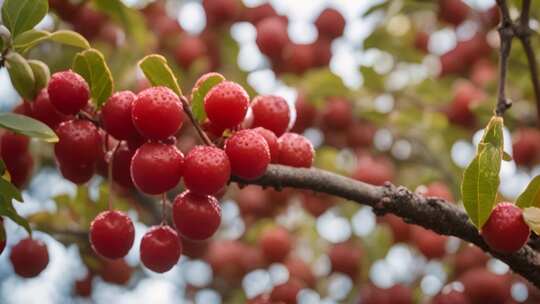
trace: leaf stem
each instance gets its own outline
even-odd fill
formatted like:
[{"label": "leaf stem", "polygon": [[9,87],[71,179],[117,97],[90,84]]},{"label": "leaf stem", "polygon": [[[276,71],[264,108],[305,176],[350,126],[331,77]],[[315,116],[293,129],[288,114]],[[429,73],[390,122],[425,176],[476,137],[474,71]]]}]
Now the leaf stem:
[{"label": "leaf stem", "polygon": [[201,138],[205,145],[211,146],[215,146],[214,144],[209,138],[195,118],[192,112],[191,111],[190,106],[188,102],[186,97],[184,95],[180,95],[180,99],[182,103],[184,111],[190,120],[193,126],[196,130],[200,138]]}]

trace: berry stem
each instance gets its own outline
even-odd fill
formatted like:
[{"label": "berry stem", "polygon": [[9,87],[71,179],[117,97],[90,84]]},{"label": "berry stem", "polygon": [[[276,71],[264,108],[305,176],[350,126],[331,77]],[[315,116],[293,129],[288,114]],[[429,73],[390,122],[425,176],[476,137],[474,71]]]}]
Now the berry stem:
[{"label": "berry stem", "polygon": [[113,200],[114,196],[113,185],[113,180],[112,171],[114,156],[118,149],[121,143],[121,141],[119,141],[115,146],[112,152],[109,156],[108,169],[108,184],[109,188],[108,205],[109,210],[112,211],[113,209]]},{"label": "berry stem", "polygon": [[196,130],[199,136],[206,145],[211,146],[215,146],[211,140],[210,140],[193,115],[186,97],[182,95],[180,95],[180,99],[182,103],[184,111],[190,120],[192,124]]}]

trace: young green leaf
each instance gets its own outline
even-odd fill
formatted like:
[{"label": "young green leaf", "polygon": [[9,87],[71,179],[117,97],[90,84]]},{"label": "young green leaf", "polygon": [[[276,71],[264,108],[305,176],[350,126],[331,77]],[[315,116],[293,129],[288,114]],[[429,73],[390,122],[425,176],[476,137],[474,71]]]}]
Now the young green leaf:
[{"label": "young green leaf", "polygon": [[174,74],[168,64],[166,59],[160,55],[153,54],[147,56],[140,60],[138,64],[141,69],[145,75],[152,85],[157,86],[165,86],[171,89],[178,95],[182,94],[180,87],[176,78]]},{"label": "young green leaf", "polygon": [[52,41],[66,45],[84,49],[90,49],[90,44],[83,36],[76,32],[67,30],[61,30],[51,33],[45,31],[35,30],[31,30],[22,34],[14,40],[14,44],[13,47],[20,52],[24,53],[40,43],[46,41]]},{"label": "young green leaf", "polygon": [[17,51],[23,53],[41,41],[46,39],[50,34],[50,33],[46,31],[40,30],[31,29],[23,33],[16,37],[13,41],[13,48]]},{"label": "young green leaf", "polygon": [[[501,149],[501,153],[504,146],[503,129],[503,118],[498,116],[493,116],[490,120],[484,131],[482,138],[480,143],[488,143],[498,149]],[[481,152],[481,144],[478,147],[478,152]]]},{"label": "young green leaf", "polygon": [[516,205],[521,208],[534,207],[540,207],[540,175],[536,175],[530,182],[524,191],[519,196],[516,201]]},{"label": "young green leaf", "polygon": [[35,80],[35,91],[39,93],[43,88],[45,88],[50,78],[50,72],[49,68],[46,64],[41,61],[37,60],[29,60],[27,61],[31,68],[33,72]]},{"label": "young green leaf", "polygon": [[48,9],[48,0],[5,0],[2,7],[2,20],[5,26],[10,30],[12,37],[17,37],[18,35],[31,29],[43,19],[47,13]]},{"label": "young green leaf", "polygon": [[201,83],[199,87],[195,89],[192,93],[191,100],[192,113],[199,123],[201,123],[205,120],[206,116],[204,105],[204,98],[209,91],[216,85],[225,80],[225,78],[221,75],[216,73],[210,76]]},{"label": "young green leaf", "polygon": [[8,181],[3,178],[0,178],[0,196],[4,197],[5,199],[10,200],[14,199],[20,202],[24,201],[23,200],[20,192],[17,187],[16,187]]},{"label": "young green leaf", "polygon": [[35,84],[35,78],[31,67],[28,63],[26,59],[19,54],[14,52],[10,52],[6,57],[6,66],[13,86],[19,95],[23,98],[27,100],[33,100],[36,95]]},{"label": "young green leaf", "polygon": [[536,234],[540,234],[540,208],[532,207],[528,207],[523,210],[523,216],[525,221],[528,225]]},{"label": "young green leaf", "polygon": [[5,216],[9,218],[24,228],[31,236],[32,232],[30,226],[27,220],[18,214],[14,207],[13,208],[12,200],[8,200],[6,199],[2,196],[0,196],[0,215]]},{"label": "young green leaf", "polygon": [[5,113],[0,113],[0,127],[13,131],[13,132],[36,138],[43,140],[47,142],[57,142],[58,138],[54,132],[45,124],[32,118],[25,116],[17,114],[4,112]]},{"label": "young green leaf", "polygon": [[89,49],[77,54],[74,60],[72,67],[74,71],[82,76],[88,83],[90,87],[92,99],[97,108],[101,108],[104,102],[109,98],[113,91],[114,85],[112,75],[107,65],[103,55],[97,49]]}]

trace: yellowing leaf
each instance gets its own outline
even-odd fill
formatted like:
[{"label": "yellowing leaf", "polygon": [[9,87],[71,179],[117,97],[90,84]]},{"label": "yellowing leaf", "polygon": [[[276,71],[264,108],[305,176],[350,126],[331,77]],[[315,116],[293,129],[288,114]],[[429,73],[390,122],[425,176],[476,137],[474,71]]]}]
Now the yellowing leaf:
[{"label": "yellowing leaf", "polygon": [[523,210],[523,216],[525,221],[528,225],[536,234],[540,234],[540,208],[532,207],[528,207]]},{"label": "yellowing leaf", "polygon": [[166,58],[160,55],[153,54],[147,56],[140,60],[138,64],[141,69],[147,78],[153,86],[165,86],[169,88],[174,91],[178,95],[182,95],[182,93],[176,77],[175,76],[168,64]]},{"label": "yellowing leaf", "polygon": [[521,208],[534,207],[540,207],[540,174],[539,176],[534,177],[528,185],[526,189],[520,195],[516,201],[517,206]]}]

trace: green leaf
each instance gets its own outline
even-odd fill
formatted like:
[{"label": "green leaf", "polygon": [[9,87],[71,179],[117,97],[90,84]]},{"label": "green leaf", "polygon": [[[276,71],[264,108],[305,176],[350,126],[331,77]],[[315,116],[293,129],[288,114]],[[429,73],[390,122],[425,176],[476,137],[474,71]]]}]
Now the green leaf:
[{"label": "green leaf", "polygon": [[4,197],[7,201],[8,200],[14,199],[20,202],[24,201],[23,200],[20,192],[17,187],[12,184],[8,181],[3,178],[0,178],[0,196]]},{"label": "green leaf", "polygon": [[88,83],[90,87],[92,99],[97,108],[100,108],[103,104],[112,94],[114,85],[112,75],[107,65],[103,55],[97,49],[89,49],[77,54],[72,65],[73,70],[82,76]]},{"label": "green leaf", "polygon": [[506,161],[512,161],[512,159],[513,159],[511,155],[506,152],[503,151],[503,160]]},{"label": "green leaf", "polygon": [[13,113],[5,113],[0,113],[0,127],[10,130],[16,133],[43,140],[47,142],[57,142],[58,138],[54,132],[45,124],[32,118],[25,116]]},{"label": "green leaf", "polygon": [[145,75],[152,85],[157,86],[165,86],[169,88],[174,91],[178,95],[182,95],[181,89],[175,76],[168,64],[166,59],[162,55],[153,54],[147,56],[140,60],[138,64],[141,69]]},{"label": "green leaf", "polygon": [[[488,143],[496,148],[501,149],[501,154],[504,146],[503,137],[503,117],[493,116],[488,123],[488,124],[484,131],[483,136],[480,143]],[[479,145],[479,152],[481,151],[480,149],[481,145]]]},{"label": "green leaf", "polygon": [[482,144],[481,152],[477,155],[465,170],[464,172],[461,189],[464,206],[471,220],[476,227],[481,228],[489,216],[494,205],[500,181],[499,174],[501,163],[501,153],[499,149],[490,144]]},{"label": "green leaf", "polygon": [[48,38],[49,40],[66,45],[84,49],[90,49],[91,47],[89,43],[83,36],[76,32],[67,30],[60,30],[50,34]]},{"label": "green leaf", "polygon": [[13,86],[19,95],[23,98],[29,100],[33,100],[36,95],[35,86],[35,80],[33,72],[31,67],[26,60],[26,59],[19,54],[14,52],[10,52],[6,57],[6,66]]},{"label": "green leaf", "polygon": [[83,36],[76,32],[67,30],[60,30],[52,33],[45,31],[35,30],[31,30],[22,34],[14,40],[13,47],[22,53],[26,52],[38,44],[45,41],[51,41],[74,47],[85,49],[90,49],[90,44]]},{"label": "green leaf", "polygon": [[204,121],[206,117],[204,106],[204,99],[207,93],[216,85],[225,80],[225,79],[221,74],[215,73],[210,76],[206,79],[192,92],[191,101],[192,112],[194,116],[197,120],[200,123]]},{"label": "green leaf", "polygon": [[540,175],[536,175],[531,181],[523,192],[519,196],[516,201],[516,205],[523,209],[529,207],[540,207]]},{"label": "green leaf", "polygon": [[41,30],[32,29],[32,30],[27,31],[16,37],[13,41],[13,48],[18,51],[23,53],[36,44],[41,41],[46,39],[50,34],[49,32]]},{"label": "green leaf", "polygon": [[18,35],[31,29],[43,19],[47,13],[48,9],[48,0],[5,0],[2,7],[2,20],[5,26],[10,30],[12,37],[17,37]]},{"label": "green leaf", "polygon": [[523,210],[523,216],[525,221],[528,225],[536,234],[540,234],[540,208],[532,207],[528,207]]},{"label": "green leaf", "polygon": [[31,235],[32,232],[29,224],[27,220],[18,214],[14,207],[13,208],[12,200],[8,200],[6,199],[2,196],[0,196],[0,214],[9,218],[27,230],[27,232]]},{"label": "green leaf", "polygon": [[35,80],[35,90],[36,92],[40,92],[47,84],[50,78],[50,72],[49,68],[46,64],[41,61],[37,60],[29,60],[27,61],[31,68],[33,72]]}]

